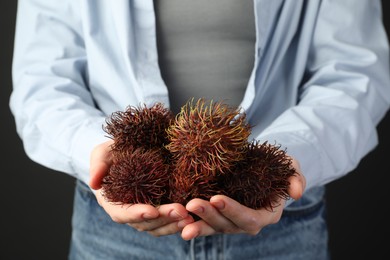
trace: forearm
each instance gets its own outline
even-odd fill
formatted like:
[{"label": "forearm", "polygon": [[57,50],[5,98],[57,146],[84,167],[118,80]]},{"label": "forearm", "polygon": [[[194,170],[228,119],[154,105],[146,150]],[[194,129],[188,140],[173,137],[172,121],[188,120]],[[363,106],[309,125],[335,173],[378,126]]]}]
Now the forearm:
[{"label": "forearm", "polygon": [[386,35],[383,27],[379,5],[379,1],[364,1],[358,6],[352,1],[345,1],[331,4],[324,0],[319,11],[319,17],[313,32],[313,38],[307,62],[305,80],[302,84],[297,105],[290,108],[283,113],[256,138],[265,141],[280,143],[287,149],[287,153],[299,161],[303,172],[307,180],[307,188],[325,184],[346,174],[355,168],[363,157],[371,151],[377,144],[377,138],[376,127],[390,107],[389,50]]},{"label": "forearm", "polygon": [[30,1],[19,1],[18,6],[18,17],[16,31],[13,65],[13,90],[10,102],[11,110],[15,118],[18,133],[23,140],[26,153],[33,160],[49,168],[70,174],[87,182],[89,177],[89,158],[92,148],[106,139],[102,130],[104,119],[103,113],[96,108],[87,84],[86,70],[87,62],[77,11],[77,6],[69,2],[64,2],[59,6],[49,3],[43,9],[37,8],[37,3]]}]

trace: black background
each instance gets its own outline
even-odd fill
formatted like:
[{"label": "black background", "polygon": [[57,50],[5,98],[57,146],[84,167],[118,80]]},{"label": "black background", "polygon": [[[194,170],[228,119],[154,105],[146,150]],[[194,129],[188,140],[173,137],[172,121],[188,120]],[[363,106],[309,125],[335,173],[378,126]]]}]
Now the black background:
[{"label": "black background", "polygon": [[[70,240],[74,180],[71,176],[45,168],[31,161],[24,152],[21,140],[16,134],[14,122],[8,106],[12,86],[11,79],[11,66],[16,8],[17,1],[0,1],[1,37],[0,44],[1,58],[0,83],[1,143],[0,199],[1,221],[1,240],[0,259],[66,259]],[[333,260],[356,259],[390,259],[389,248],[386,237],[390,232],[390,227],[387,208],[389,186],[388,182],[390,155],[389,151],[390,141],[390,111],[378,127],[380,144],[361,161],[358,168],[346,176],[329,184],[327,197],[330,235],[330,246]],[[389,12],[389,1],[383,0],[384,20],[388,32],[390,31]]]}]

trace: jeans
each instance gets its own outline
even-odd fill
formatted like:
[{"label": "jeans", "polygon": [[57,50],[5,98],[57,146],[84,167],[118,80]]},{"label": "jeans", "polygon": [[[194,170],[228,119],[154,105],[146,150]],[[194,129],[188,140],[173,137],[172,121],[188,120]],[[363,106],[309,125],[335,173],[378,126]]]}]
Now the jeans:
[{"label": "jeans", "polygon": [[204,259],[230,259],[234,260],[265,259],[286,260],[295,259],[316,260],[329,259],[328,248],[328,233],[325,220],[325,204],[323,198],[313,204],[304,199],[295,202],[286,208],[280,221],[263,229],[259,234],[254,236],[242,234],[236,235],[229,235],[221,234],[197,238],[190,241],[183,240],[179,234],[159,237],[154,237],[145,232],[139,232],[127,225],[115,223],[98,204],[94,195],[86,185],[78,181],[75,189],[74,210],[72,220],[72,229],[71,246],[69,256],[69,260],[101,260],[138,259],[146,260],[151,259],[175,260]]}]

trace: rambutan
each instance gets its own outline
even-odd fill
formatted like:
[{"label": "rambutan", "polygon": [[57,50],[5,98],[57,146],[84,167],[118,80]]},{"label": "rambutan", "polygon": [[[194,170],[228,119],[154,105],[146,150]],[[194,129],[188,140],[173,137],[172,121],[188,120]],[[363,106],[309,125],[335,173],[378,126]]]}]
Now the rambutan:
[{"label": "rambutan", "polygon": [[241,160],[247,147],[247,139],[250,133],[250,127],[246,120],[246,115],[237,108],[232,107],[220,102],[207,101],[204,99],[198,99],[195,103],[193,99],[182,106],[181,110],[167,130],[169,142],[166,147],[172,154],[174,159],[184,163],[197,174],[212,175],[216,175],[216,173],[222,173],[231,167],[236,162]]},{"label": "rambutan", "polygon": [[271,211],[279,199],[285,199],[289,198],[288,191],[289,183],[288,179],[297,173],[292,165],[292,159],[286,155],[286,151],[281,149],[279,145],[272,145],[266,142],[262,143],[258,141],[254,141],[249,143],[243,160],[239,161],[232,169],[232,171],[222,176],[219,179],[220,184],[224,189],[228,196],[248,207],[255,209],[265,208]]},{"label": "rambutan", "polygon": [[114,157],[114,161],[110,168],[108,173],[102,180],[103,195],[107,201],[122,204],[132,204],[136,203],[149,204],[157,206],[168,197],[169,179],[169,165],[165,163],[165,159],[159,149],[129,148],[120,153],[116,153]]},{"label": "rambutan", "polygon": [[156,103],[152,107],[147,107],[146,105],[132,106],[128,106],[125,111],[118,111],[111,114],[111,116],[106,119],[106,125],[103,127],[104,131],[115,141],[111,149],[121,151],[129,147],[159,148],[163,146],[168,142],[166,130],[174,116],[172,112],[161,103]]},{"label": "rambutan", "polygon": [[207,101],[203,99],[190,99],[175,117],[170,110],[164,107],[160,102],[151,107],[141,106],[137,107],[129,106],[126,110],[113,113],[106,121],[105,131],[114,141],[112,148],[113,163],[102,182],[103,194],[107,201],[120,204],[137,203],[149,204],[157,206],[162,204],[176,202],[184,205],[194,198],[209,200],[212,196],[219,194],[227,195],[246,206],[255,209],[265,208],[271,211],[279,199],[288,199],[289,178],[297,173],[292,165],[292,160],[280,146],[254,141],[248,142],[251,126],[246,121],[246,114],[235,108],[221,102]]},{"label": "rambutan", "polygon": [[184,205],[192,199],[197,198],[205,199],[206,200],[210,199],[213,195],[220,194],[218,186],[217,179],[213,176],[207,176],[202,174],[196,173],[193,169],[189,168],[183,168],[184,163],[180,163],[173,166],[169,183],[169,197],[170,201],[180,203]]}]

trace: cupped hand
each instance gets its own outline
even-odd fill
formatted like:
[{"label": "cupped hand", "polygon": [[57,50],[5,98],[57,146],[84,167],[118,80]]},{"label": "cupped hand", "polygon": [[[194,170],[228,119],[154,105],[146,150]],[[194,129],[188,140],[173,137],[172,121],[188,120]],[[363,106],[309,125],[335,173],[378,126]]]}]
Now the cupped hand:
[{"label": "cupped hand", "polygon": [[220,233],[230,234],[247,233],[245,234],[255,235],[260,232],[263,227],[272,224],[277,223],[280,219],[285,201],[280,199],[280,204],[274,207],[272,211],[264,209],[255,210],[247,207],[228,197],[223,195],[216,195],[211,198],[210,201],[199,199],[193,199],[186,205],[186,209],[201,218],[201,219],[195,222],[187,224],[183,229],[181,235],[184,240],[189,240],[201,236],[207,236]]},{"label": "cupped hand", "polygon": [[184,226],[194,221],[192,217],[188,212],[183,205],[177,203],[167,204],[156,207],[145,204],[121,204],[109,202],[104,198],[101,186],[102,180],[107,173],[112,163],[111,148],[113,141],[110,140],[95,147],[91,154],[90,163],[90,187],[95,190],[95,195],[99,204],[111,218],[115,222],[128,225],[140,231],[145,231],[155,236],[160,236],[174,234],[181,231]]},{"label": "cupped hand", "polygon": [[96,197],[98,202],[103,208],[113,221],[122,224],[126,224],[134,228],[139,231],[145,231],[154,236],[160,236],[174,234],[180,232],[184,226],[195,221],[185,208],[184,206],[178,203],[166,204],[156,207],[146,204],[117,204],[106,201],[100,190],[96,191]]},{"label": "cupped hand", "polygon": [[[244,233],[252,235],[256,235],[266,226],[279,222],[286,202],[284,199],[280,199],[271,210],[267,209],[260,209],[256,210],[245,206],[226,196],[222,195],[215,195],[208,201],[200,199],[192,199],[186,206],[187,210],[200,217],[200,220],[186,225],[182,230],[181,235],[184,240],[189,240],[199,236],[206,236],[220,233],[231,234]],[[290,184],[288,191],[290,197],[296,200],[301,197],[306,185],[306,181],[300,169],[299,163],[293,159],[293,165],[296,170],[296,175],[289,178]]]},{"label": "cupped hand", "polygon": [[[127,224],[140,231],[145,231],[155,236],[160,236],[174,234],[180,232],[183,239],[188,240],[200,236],[205,236],[220,233],[245,233],[254,235],[260,232],[265,226],[276,223],[280,220],[285,205],[285,201],[282,199],[274,206],[272,211],[265,209],[255,210],[247,207],[228,197],[221,195],[217,195],[213,197],[208,201],[200,199],[193,199],[185,207],[177,203],[167,204],[156,207],[144,204],[117,204],[106,201],[101,191],[101,183],[103,178],[107,173],[112,163],[111,149],[112,141],[110,140],[95,147],[91,154],[90,181],[90,187],[96,191],[95,194],[98,202],[112,219],[114,221],[118,223]],[[298,162],[293,159],[293,165],[298,173],[289,179],[290,183],[288,191],[290,197],[296,200],[302,196],[306,183],[305,179],[301,172]],[[195,222],[189,212],[199,216],[201,219]]]}]

